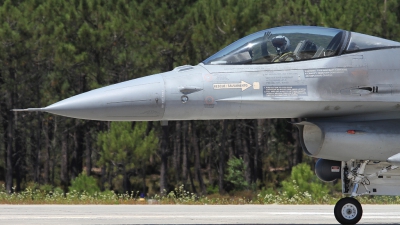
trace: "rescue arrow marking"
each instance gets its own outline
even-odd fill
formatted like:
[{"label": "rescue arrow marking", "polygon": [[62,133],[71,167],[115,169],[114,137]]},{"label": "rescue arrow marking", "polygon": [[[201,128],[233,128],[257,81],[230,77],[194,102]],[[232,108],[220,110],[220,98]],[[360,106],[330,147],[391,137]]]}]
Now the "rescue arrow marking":
[{"label": "rescue arrow marking", "polygon": [[243,91],[252,86],[252,85],[244,81],[241,81],[241,83],[237,83],[223,84],[213,84],[213,88],[216,89],[233,89],[238,88],[243,90],[241,91]]}]

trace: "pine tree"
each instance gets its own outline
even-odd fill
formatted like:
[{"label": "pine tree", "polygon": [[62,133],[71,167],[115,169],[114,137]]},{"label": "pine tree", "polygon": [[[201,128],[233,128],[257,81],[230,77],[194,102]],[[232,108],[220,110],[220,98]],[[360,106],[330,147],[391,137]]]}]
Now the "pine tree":
[{"label": "pine tree", "polygon": [[123,192],[131,191],[130,177],[135,173],[135,169],[142,169],[149,157],[154,154],[158,144],[158,140],[154,133],[154,130],[149,131],[146,135],[147,126],[147,122],[137,122],[133,123],[127,122],[112,122],[109,132],[103,132],[99,133],[97,142],[101,149],[100,158],[98,162],[98,166],[106,166],[108,170],[113,170],[112,172],[115,176],[114,182],[118,182],[118,175],[122,175]]},{"label": "pine tree", "polygon": [[[0,37],[2,41],[0,47],[0,62],[2,65],[0,68],[0,79],[1,89],[3,94],[1,100],[1,112],[3,119],[4,130],[6,133],[5,147],[6,151],[6,188],[7,192],[11,193],[13,185],[13,178],[16,177],[16,190],[20,190],[20,185],[22,178],[22,167],[23,159],[26,149],[23,143],[27,140],[21,135],[28,129],[22,126],[27,118],[17,117],[11,110],[27,103],[33,100],[32,96],[34,96],[29,86],[21,85],[21,81],[32,82],[32,72],[34,68],[32,57],[33,48],[35,47],[32,38],[32,27],[29,26],[31,10],[32,1],[28,1],[20,4],[10,1],[5,1],[0,10]],[[28,98],[20,98],[21,95]]]}]

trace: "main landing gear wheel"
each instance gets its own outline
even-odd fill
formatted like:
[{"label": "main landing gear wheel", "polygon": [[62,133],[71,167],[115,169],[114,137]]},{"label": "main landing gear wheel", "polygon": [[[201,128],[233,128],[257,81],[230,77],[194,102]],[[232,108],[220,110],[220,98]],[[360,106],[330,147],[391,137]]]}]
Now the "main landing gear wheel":
[{"label": "main landing gear wheel", "polygon": [[362,216],[363,211],[362,210],[361,204],[355,199],[350,197],[346,197],[339,200],[336,204],[334,209],[334,213],[336,220],[340,223],[344,225],[353,225],[357,223],[358,223]]}]

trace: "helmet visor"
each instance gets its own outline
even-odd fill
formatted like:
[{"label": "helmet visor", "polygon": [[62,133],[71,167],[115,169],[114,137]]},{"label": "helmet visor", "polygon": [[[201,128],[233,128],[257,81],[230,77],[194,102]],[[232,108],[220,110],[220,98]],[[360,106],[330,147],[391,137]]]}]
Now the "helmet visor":
[{"label": "helmet visor", "polygon": [[281,37],[278,36],[276,37],[273,39],[272,38],[272,43],[274,47],[281,48],[282,48],[286,45],[287,41],[286,41],[285,37],[281,36]]}]

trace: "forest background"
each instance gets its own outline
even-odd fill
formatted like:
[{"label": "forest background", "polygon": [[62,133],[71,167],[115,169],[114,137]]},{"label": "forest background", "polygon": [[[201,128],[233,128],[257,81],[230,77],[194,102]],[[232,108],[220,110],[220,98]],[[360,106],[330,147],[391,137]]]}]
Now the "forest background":
[{"label": "forest background", "polygon": [[[396,0],[183,0],[164,1],[144,0],[12,0],[0,0],[0,179],[8,193],[19,192],[32,185],[45,186],[50,189],[61,188],[66,192],[73,181],[81,174],[91,177],[102,191],[112,190],[118,193],[137,191],[150,195],[164,193],[183,186],[186,190],[202,195],[248,190],[254,193],[261,190],[278,190],[289,176],[292,168],[302,162],[314,167],[314,159],[304,156],[298,140],[297,130],[289,123],[301,120],[300,118],[243,120],[183,121],[170,121],[168,127],[161,127],[159,122],[106,122],[72,119],[45,113],[16,113],[9,110],[15,108],[43,107],[77,94],[114,83],[171,70],[177,66],[188,64],[195,65],[225,46],[242,37],[262,29],[287,25],[306,25],[332,27],[369,34],[393,40],[400,41],[400,2]],[[317,178],[313,177],[306,182],[317,182]]]}]

